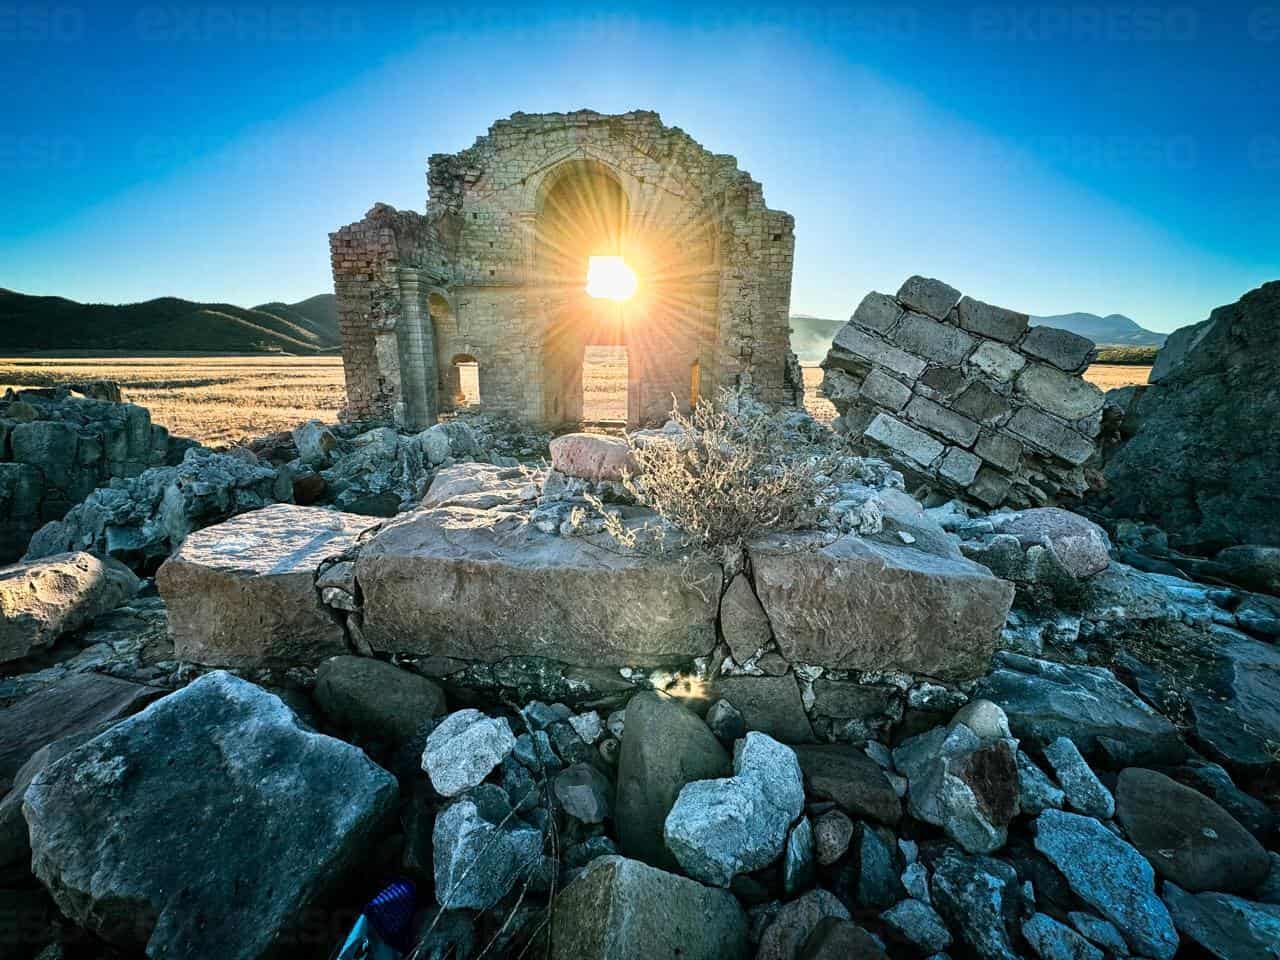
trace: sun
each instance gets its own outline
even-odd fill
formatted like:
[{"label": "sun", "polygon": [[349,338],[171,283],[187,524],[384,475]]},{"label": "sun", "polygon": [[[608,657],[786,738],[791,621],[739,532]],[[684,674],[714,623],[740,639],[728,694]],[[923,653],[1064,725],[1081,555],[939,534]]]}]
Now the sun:
[{"label": "sun", "polygon": [[619,256],[597,256],[593,255],[589,257],[586,291],[591,297],[619,301],[629,300],[635,293],[638,286],[638,280],[634,270]]}]

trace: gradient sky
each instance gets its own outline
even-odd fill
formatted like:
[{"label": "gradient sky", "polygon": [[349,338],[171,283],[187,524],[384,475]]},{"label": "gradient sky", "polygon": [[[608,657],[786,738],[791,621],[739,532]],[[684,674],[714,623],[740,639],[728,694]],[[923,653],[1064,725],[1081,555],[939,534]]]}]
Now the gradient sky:
[{"label": "gradient sky", "polygon": [[843,318],[870,288],[893,291],[912,272],[936,276],[978,297],[1032,313],[1121,312],[1159,331],[1193,322],[1280,272],[1280,0],[1271,5],[979,4],[842,6],[546,5],[214,3],[0,5],[0,287],[89,301],[129,302],[167,294],[246,305],[331,291],[326,234],[380,202],[423,210],[426,156],[465,148],[496,119],[517,111],[654,109],[713,151],[733,154],[764,186],[768,204],[795,214],[797,239],[792,311]]}]

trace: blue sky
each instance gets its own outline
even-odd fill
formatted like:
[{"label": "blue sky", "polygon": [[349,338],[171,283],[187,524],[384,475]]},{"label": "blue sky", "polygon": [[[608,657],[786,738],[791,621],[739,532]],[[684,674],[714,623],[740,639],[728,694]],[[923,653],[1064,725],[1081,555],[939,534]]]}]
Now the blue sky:
[{"label": "blue sky", "polygon": [[1033,313],[1120,312],[1161,331],[1190,323],[1280,272],[1280,4],[1267,5],[985,4],[733,7],[674,4],[494,7],[489,5],[222,3],[0,5],[0,287],[121,303],[169,294],[242,304],[297,299],[331,289],[326,233],[361,216],[376,200],[422,210],[427,155],[465,148],[496,119],[517,111],[654,109],[714,151],[731,153],[764,185],[767,202],[796,215],[797,241],[792,311],[843,318],[870,288],[894,290],[909,273],[937,276],[983,299]]}]

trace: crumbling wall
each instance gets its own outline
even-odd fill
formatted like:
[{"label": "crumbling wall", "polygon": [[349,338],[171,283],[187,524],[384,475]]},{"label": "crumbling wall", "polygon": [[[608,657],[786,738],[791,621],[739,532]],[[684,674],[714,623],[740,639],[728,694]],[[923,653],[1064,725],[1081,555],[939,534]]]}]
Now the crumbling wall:
[{"label": "crumbling wall", "polygon": [[867,294],[846,326],[837,333],[824,363],[823,392],[841,413],[834,426],[895,464],[917,485],[984,505],[1037,506],[1086,492],[1085,467],[1097,450],[1103,404],[1103,392],[1080,377],[1096,353],[1093,342],[1064,330],[1030,325],[1027,315],[980,302],[941,282],[916,276],[907,280],[895,297],[875,292]]}]

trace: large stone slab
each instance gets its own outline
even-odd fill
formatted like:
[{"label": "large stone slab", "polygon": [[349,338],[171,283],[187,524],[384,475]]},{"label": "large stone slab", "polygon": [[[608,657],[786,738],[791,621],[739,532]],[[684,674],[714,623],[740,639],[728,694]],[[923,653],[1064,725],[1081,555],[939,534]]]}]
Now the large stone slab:
[{"label": "large stone slab", "polygon": [[374,649],[490,661],[530,654],[572,663],[605,666],[673,664],[708,653],[715,644],[717,607],[723,576],[717,565],[625,553],[604,535],[590,538],[562,538],[542,533],[510,513],[446,508],[411,512],[386,526],[362,548],[355,573],[364,598],[363,634]]},{"label": "large stone slab", "polygon": [[128,568],[114,560],[101,560],[87,553],[78,552],[55,555],[41,560],[24,562],[0,568],[0,662],[22,658],[36,649],[49,646],[61,636],[86,624],[99,614],[110,610],[134,596],[140,588],[140,582]]},{"label": "large stone slab", "polygon": [[771,622],[781,652],[788,660],[840,669],[897,670],[949,679],[970,678],[985,673],[1013,597],[1013,585],[996,578],[984,567],[966,560],[940,557],[914,549],[847,537],[828,543],[813,535],[795,534],[770,537],[749,547],[757,593]]},{"label": "large stone slab", "polygon": [[281,945],[290,927],[307,924],[309,907],[343,880],[344,873],[364,857],[396,805],[396,781],[355,747],[308,730],[277,696],[224,672],[214,672],[110,729],[42,770],[27,789],[24,811],[31,829],[32,869],[68,917],[122,948],[154,957],[256,960]]},{"label": "large stone slab", "polygon": [[279,503],[192,533],[157,573],[157,585],[167,604],[170,632],[178,658],[208,665],[246,667],[267,663],[313,663],[347,651],[343,627],[319,600],[314,581],[320,562],[353,547],[359,534],[378,521],[369,517]]}]

